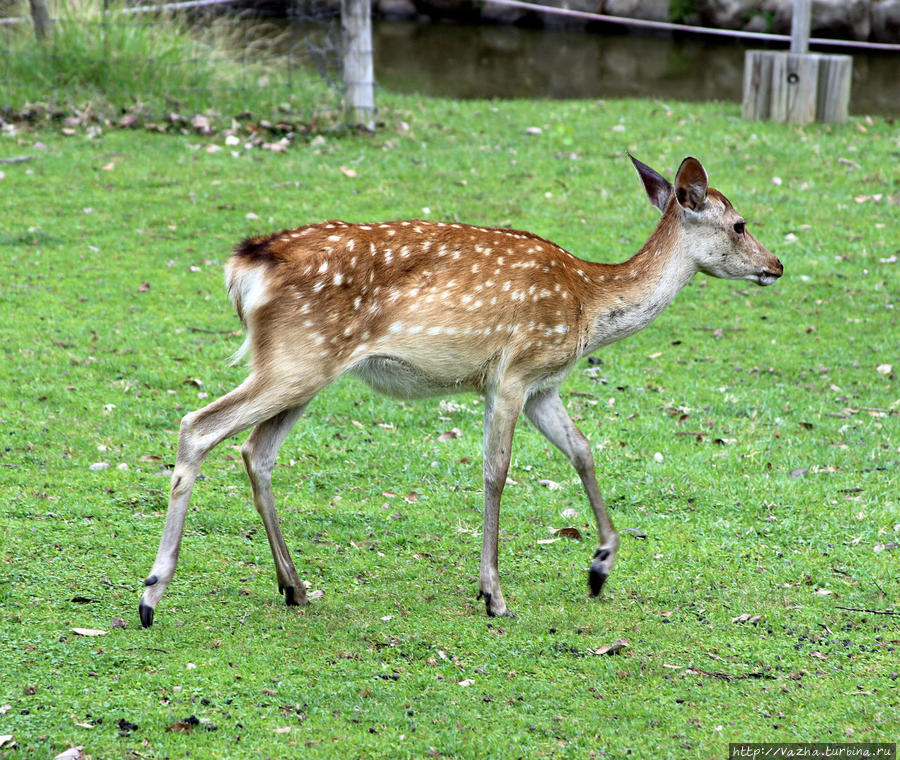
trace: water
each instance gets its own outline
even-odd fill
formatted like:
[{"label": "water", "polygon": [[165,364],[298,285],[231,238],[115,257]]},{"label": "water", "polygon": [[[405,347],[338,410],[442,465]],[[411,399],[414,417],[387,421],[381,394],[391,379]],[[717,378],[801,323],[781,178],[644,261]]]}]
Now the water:
[{"label": "water", "polygon": [[[713,38],[601,33],[554,29],[530,29],[508,26],[475,26],[446,23],[421,23],[379,22],[374,25],[376,77],[380,85],[392,91],[458,98],[585,98],[644,97],[676,101],[721,101],[741,103],[745,44]],[[900,114],[900,54],[873,54],[839,50],[854,55],[850,110],[852,114]]]}]

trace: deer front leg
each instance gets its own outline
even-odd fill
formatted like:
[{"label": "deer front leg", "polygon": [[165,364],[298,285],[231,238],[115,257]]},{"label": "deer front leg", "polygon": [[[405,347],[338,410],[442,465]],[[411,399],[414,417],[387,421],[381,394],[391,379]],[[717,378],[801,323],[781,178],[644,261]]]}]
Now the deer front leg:
[{"label": "deer front leg", "polygon": [[510,461],[512,441],[516,423],[522,404],[521,395],[514,392],[500,393],[487,392],[484,428],[483,476],[484,482],[484,524],[479,583],[478,599],[484,599],[488,616],[514,616],[507,608],[500,588],[498,566],[499,509]]},{"label": "deer front leg", "polygon": [[298,576],[281,532],[279,519],[274,506],[274,498],[271,486],[272,473],[279,448],[306,405],[302,405],[284,412],[256,426],[242,448],[242,455],[252,488],[254,504],[263,521],[273,557],[279,590],[284,596],[286,605],[302,605],[307,603],[305,587]]},{"label": "deer front leg", "polygon": [[599,545],[593,556],[589,573],[589,585],[593,595],[598,595],[612,570],[619,544],[619,538],[610,518],[598,487],[596,479],[594,462],[588,441],[568,415],[558,394],[558,390],[554,388],[529,398],[525,408],[526,415],[544,436],[565,454],[578,473],[594,514],[599,534]]}]

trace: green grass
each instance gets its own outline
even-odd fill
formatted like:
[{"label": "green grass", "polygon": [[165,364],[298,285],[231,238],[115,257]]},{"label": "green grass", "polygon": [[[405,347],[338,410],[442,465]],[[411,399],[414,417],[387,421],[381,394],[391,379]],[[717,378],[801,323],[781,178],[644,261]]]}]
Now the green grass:
[{"label": "green grass", "polygon": [[234,117],[331,125],[337,112],[337,96],[303,59],[302,48],[295,49],[269,25],[250,15],[216,15],[192,19],[172,14],[123,14],[126,4],[115,0],[106,6],[98,0],[60,0],[52,7],[55,20],[49,40],[36,43],[30,23],[0,28],[0,107],[35,121],[57,116],[80,122],[116,122],[125,114],[132,125],[153,124],[154,128],[190,128],[197,113],[205,117],[213,129],[229,125]]},{"label": "green grass", "polygon": [[[210,153],[203,138],[116,131],[68,136],[51,131],[3,134],[0,157],[35,156],[27,163],[1,164],[4,210],[0,220],[0,505],[0,731],[19,743],[3,757],[48,757],[77,744],[91,757],[197,757],[724,757],[730,740],[889,741],[898,737],[898,617],[840,609],[898,610],[898,584],[898,343],[900,130],[882,119],[800,128],[740,121],[736,106],[641,102],[467,103],[387,97],[384,129],[373,137],[331,136],[297,144],[283,155],[237,146]],[[475,598],[481,523],[479,399],[396,403],[345,380],[321,392],[282,449],[275,475],[276,502],[298,571],[325,595],[304,611],[282,606],[271,558],[233,439],[214,451],[193,494],[178,572],[149,631],[138,625],[137,604],[161,534],[179,417],[238,384],[246,370],[225,364],[242,339],[222,285],[221,266],[234,242],[247,235],[334,217],[354,221],[419,217],[516,226],[538,232],[590,260],[625,260],[650,233],[657,218],[624,154],[627,149],[670,177],[684,155],[693,154],[785,265],[785,277],[770,289],[698,277],[647,331],[601,352],[602,365],[578,364],[562,395],[594,447],[601,484],[624,544],[602,599],[588,598],[585,570],[595,545],[589,512],[574,473],[525,421],[519,426],[501,518],[501,578],[515,620],[487,620]],[[563,524],[579,527],[586,538],[538,544]],[[589,653],[620,638],[629,646],[615,657]],[[75,626],[107,630],[103,637],[78,637]],[[440,443],[438,435],[456,426],[463,436]],[[756,624],[731,622],[744,613],[761,616]]]}]

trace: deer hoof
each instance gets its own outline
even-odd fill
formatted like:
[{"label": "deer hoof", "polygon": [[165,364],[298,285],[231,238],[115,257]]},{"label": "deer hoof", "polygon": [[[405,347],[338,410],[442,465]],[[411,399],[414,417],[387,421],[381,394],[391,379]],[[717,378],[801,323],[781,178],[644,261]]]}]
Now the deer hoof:
[{"label": "deer hoof", "polygon": [[295,595],[295,588],[292,586],[288,586],[284,587],[280,587],[280,591],[283,591],[286,606],[298,606],[298,602]]},{"label": "deer hoof", "polygon": [[589,573],[589,577],[588,579],[592,597],[599,595],[609,575],[604,569],[596,565],[592,564]]},{"label": "deer hoof", "polygon": [[152,626],[154,617],[154,608],[153,608],[141,601],[139,608],[139,612],[141,623],[143,628],[149,628]]},{"label": "deer hoof", "polygon": [[507,609],[505,609],[501,612],[496,612],[492,609],[491,602],[493,597],[491,593],[479,590],[476,599],[478,600],[485,599],[486,613],[488,617],[499,617],[515,618],[514,614]]},{"label": "deer hoof", "polygon": [[589,571],[589,585],[593,596],[599,595],[605,582],[609,576],[611,567],[611,561],[614,555],[610,549],[600,547],[595,553]]}]

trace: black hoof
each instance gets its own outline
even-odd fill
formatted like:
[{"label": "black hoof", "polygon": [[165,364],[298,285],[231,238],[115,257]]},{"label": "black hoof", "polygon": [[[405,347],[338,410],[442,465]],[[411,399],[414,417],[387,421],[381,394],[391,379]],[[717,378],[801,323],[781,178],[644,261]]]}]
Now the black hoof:
[{"label": "black hoof", "polygon": [[145,586],[151,586],[155,585],[158,581],[158,576],[154,574],[146,578],[144,582]]},{"label": "black hoof", "polygon": [[142,627],[149,628],[152,626],[154,617],[154,608],[151,607],[141,602],[139,606],[139,613]]},{"label": "black hoof", "polygon": [[599,566],[592,564],[589,573],[589,584],[592,596],[596,596],[599,595],[609,574],[605,569]]},{"label": "black hoof", "polygon": [[[497,617],[498,615],[492,611],[491,606],[492,594],[490,593],[479,590],[475,600],[485,599],[486,613],[488,617]],[[506,610],[498,616],[509,618],[515,618],[514,614],[507,610]]]},{"label": "black hoof", "polygon": [[295,588],[292,586],[288,586],[283,588],[283,592],[285,599],[285,604],[288,606],[299,606],[295,596]]}]

